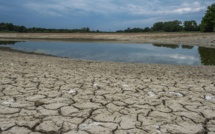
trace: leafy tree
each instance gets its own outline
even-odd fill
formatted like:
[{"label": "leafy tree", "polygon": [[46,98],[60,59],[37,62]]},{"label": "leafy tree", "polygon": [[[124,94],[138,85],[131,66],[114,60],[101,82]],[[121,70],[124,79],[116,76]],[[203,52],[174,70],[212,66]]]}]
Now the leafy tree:
[{"label": "leafy tree", "polygon": [[199,31],[199,28],[196,21],[195,20],[192,20],[188,21],[184,21],[184,30],[187,31]]},{"label": "leafy tree", "polygon": [[13,31],[14,29],[14,25],[11,23],[7,23],[7,27],[8,31]]},{"label": "leafy tree", "polygon": [[90,28],[86,27],[85,27],[81,29],[81,32],[90,32]]},{"label": "leafy tree", "polygon": [[18,32],[27,32],[27,31],[26,27],[22,26],[21,26],[19,27],[18,28]]},{"label": "leafy tree", "polygon": [[206,12],[204,17],[202,18],[201,27],[201,31],[204,32],[215,32],[215,3],[214,3],[210,6],[208,6],[208,8]]},{"label": "leafy tree", "polygon": [[148,27],[144,27],[146,28],[128,28],[124,30],[118,30],[115,32],[126,33],[136,33],[149,32],[150,30],[150,28]]},{"label": "leafy tree", "polygon": [[50,29],[37,27],[27,28],[24,26],[13,25],[12,23],[0,23],[0,33],[1,31],[6,32],[10,31],[13,32],[25,32],[38,33],[42,32],[40,33],[68,33],[83,32],[85,33],[86,31],[86,33],[93,32],[89,29],[91,28],[85,27],[81,29]]},{"label": "leafy tree", "polygon": [[144,27],[144,32],[149,32],[150,30],[149,26],[148,28],[147,26],[145,29]]},{"label": "leafy tree", "polygon": [[163,31],[164,29],[164,22],[157,22],[153,24],[152,30],[155,31]]},{"label": "leafy tree", "polygon": [[0,31],[14,31],[14,27],[16,27],[11,23],[0,23]]},{"label": "leafy tree", "polygon": [[182,31],[183,27],[181,26],[182,22],[177,20],[173,20],[175,21],[162,22],[158,22],[154,23],[153,28],[152,26],[153,31],[160,31],[171,32],[175,32]]},{"label": "leafy tree", "polygon": [[0,23],[0,29],[1,31],[5,31],[7,29],[5,23]]},{"label": "leafy tree", "polygon": [[164,22],[163,30],[166,32],[177,32],[182,31],[183,27],[181,26],[182,22],[177,20],[172,21]]}]

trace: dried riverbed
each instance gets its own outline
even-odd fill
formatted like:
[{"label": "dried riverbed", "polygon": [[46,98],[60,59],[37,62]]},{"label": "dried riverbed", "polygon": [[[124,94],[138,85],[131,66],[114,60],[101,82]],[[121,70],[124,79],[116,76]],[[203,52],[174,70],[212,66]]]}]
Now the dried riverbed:
[{"label": "dried riverbed", "polygon": [[40,55],[29,54],[5,51],[0,51],[0,134],[7,134],[85,134],[125,134],[164,133],[185,133],[189,134],[200,133],[215,133],[215,66],[180,66],[168,65],[146,64],[113,63],[109,62],[99,62],[83,61]]},{"label": "dried riverbed", "polygon": [[[172,133],[184,133],[188,134],[205,133],[211,134],[215,132],[215,66],[181,66],[169,65],[120,63],[104,62],[84,61],[41,55],[21,53],[16,51],[0,50],[0,133],[3,134],[117,134]],[[156,43],[194,45],[210,47],[215,47],[214,34],[191,33],[181,34],[179,33],[171,34],[88,34],[6,34],[0,33],[1,40],[55,39],[64,40],[88,39],[97,40],[101,40],[105,39],[118,41],[148,43]]]}]

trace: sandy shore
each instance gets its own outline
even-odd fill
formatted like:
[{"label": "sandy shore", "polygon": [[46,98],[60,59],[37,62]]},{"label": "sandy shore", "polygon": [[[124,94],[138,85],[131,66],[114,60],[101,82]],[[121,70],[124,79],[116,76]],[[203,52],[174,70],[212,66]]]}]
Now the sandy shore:
[{"label": "sandy shore", "polygon": [[[137,134],[176,133],[197,134],[206,133],[211,134],[215,133],[215,66],[178,66],[174,65],[140,64],[84,61],[40,55],[6,51],[0,50],[0,133],[3,134]],[[210,35],[205,38],[210,38],[215,35]],[[204,43],[209,47],[208,43]]]},{"label": "sandy shore", "polygon": [[215,33],[70,33],[72,34],[64,33],[0,33],[0,40],[12,40],[10,39],[17,40],[36,40],[34,39],[41,40],[66,40],[70,41],[79,40],[84,41],[82,40],[107,41],[116,41],[130,43],[146,43],[167,44],[174,44],[179,45],[177,44],[188,45],[193,45],[207,47],[211,47],[215,48]]}]

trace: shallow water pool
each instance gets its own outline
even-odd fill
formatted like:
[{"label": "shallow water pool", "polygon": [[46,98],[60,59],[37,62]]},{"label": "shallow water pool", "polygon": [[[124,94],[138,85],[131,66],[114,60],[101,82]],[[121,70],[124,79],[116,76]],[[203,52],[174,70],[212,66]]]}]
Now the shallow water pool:
[{"label": "shallow water pool", "polygon": [[174,45],[150,44],[129,44],[123,43],[101,42],[74,42],[52,41],[30,41],[22,42],[4,41],[0,41],[1,47],[8,47],[19,50],[30,52],[42,53],[49,54],[57,56],[64,57],[79,59],[101,61],[125,62],[140,63],[147,63],[168,64],[192,65],[215,65],[215,49],[194,46]]}]

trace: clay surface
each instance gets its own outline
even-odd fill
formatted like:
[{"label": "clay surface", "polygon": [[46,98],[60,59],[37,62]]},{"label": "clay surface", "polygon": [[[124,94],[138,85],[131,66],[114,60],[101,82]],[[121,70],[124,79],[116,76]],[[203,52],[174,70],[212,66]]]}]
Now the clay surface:
[{"label": "clay surface", "polygon": [[179,133],[193,134],[200,133],[211,134],[215,132],[215,66],[182,66],[170,65],[148,64],[140,64],[120,63],[104,62],[84,61],[62,58],[40,55],[22,53],[5,51],[0,50],[0,133],[3,134],[145,134],[168,133],[172,134]]}]

